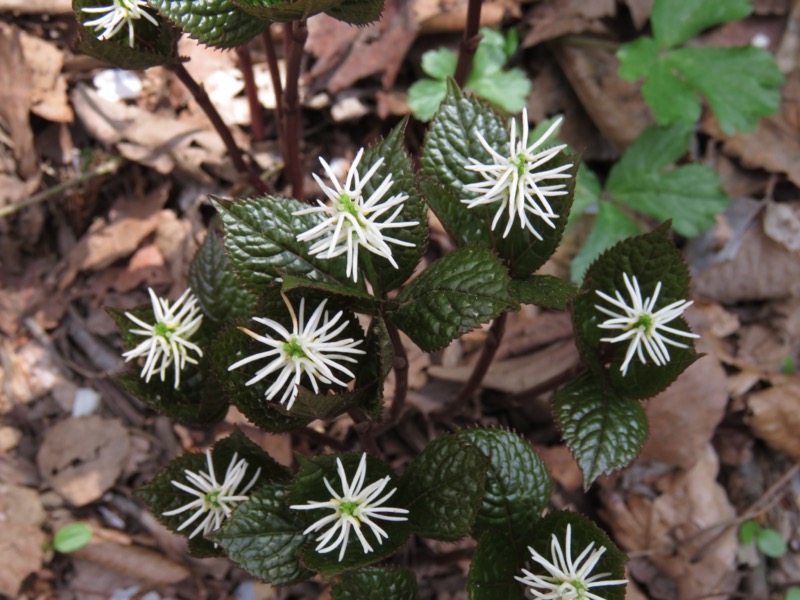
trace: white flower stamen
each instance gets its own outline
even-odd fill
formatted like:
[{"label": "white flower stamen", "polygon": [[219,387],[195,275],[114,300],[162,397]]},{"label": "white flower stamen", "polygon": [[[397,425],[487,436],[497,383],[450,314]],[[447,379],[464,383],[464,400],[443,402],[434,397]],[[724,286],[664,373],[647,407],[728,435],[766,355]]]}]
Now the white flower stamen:
[{"label": "white flower stamen", "polygon": [[159,298],[152,289],[148,288],[156,324],[148,324],[128,311],[124,315],[142,329],[130,329],[131,334],[144,336],[148,338],[131,350],[122,355],[126,362],[138,357],[146,357],[140,376],[148,382],[155,373],[159,373],[161,381],[165,381],[166,371],[170,365],[174,365],[174,388],[178,389],[180,382],[180,373],[188,363],[195,364],[199,362],[188,353],[193,352],[199,357],[203,356],[203,351],[189,340],[200,327],[203,317],[195,297],[188,288],[171,307],[169,301]]},{"label": "white flower stamen", "polygon": [[389,521],[407,521],[406,515],[409,511],[405,509],[381,506],[396,492],[397,488],[390,490],[380,498],[391,479],[388,475],[364,487],[367,466],[366,461],[367,455],[364,453],[351,483],[349,483],[341,460],[337,457],[336,461],[342,489],[340,495],[324,477],[325,485],[332,498],[324,502],[309,502],[303,505],[291,505],[290,509],[301,510],[330,509],[333,513],[313,523],[303,532],[306,534],[317,531],[330,525],[327,531],[318,536],[316,551],[325,554],[340,547],[338,561],[344,558],[351,529],[356,533],[365,554],[374,550],[360,529],[365,523],[372,532],[379,544],[389,537],[385,530],[375,523],[373,519]]},{"label": "white flower stamen", "polygon": [[258,360],[274,357],[271,362],[257,372],[245,385],[252,385],[274,373],[279,373],[266,392],[266,398],[271,401],[283,391],[278,403],[286,405],[286,409],[290,410],[298,394],[302,376],[306,375],[315,393],[319,393],[319,383],[347,386],[347,382],[336,376],[334,369],[352,379],[356,376],[340,362],[357,363],[356,359],[347,354],[366,354],[357,347],[364,341],[351,338],[337,339],[338,335],[348,326],[349,321],[343,318],[343,312],[339,311],[332,319],[325,309],[326,299],[314,311],[310,319],[305,323],[305,299],[300,300],[299,319],[287,297],[281,294],[292,319],[292,332],[273,319],[254,317],[255,321],[272,329],[277,336],[262,336],[242,327],[238,328],[254,339],[270,347],[270,350],[249,356],[231,365],[229,371]]},{"label": "white flower stamen", "polygon": [[[404,202],[410,197],[405,193],[394,194],[387,199],[383,199],[394,183],[391,173],[386,177],[369,197],[365,199],[364,188],[384,162],[383,156],[373,164],[362,178],[358,171],[358,166],[364,152],[363,147],[357,154],[350,167],[343,187],[327,162],[320,158],[324,170],[334,188],[329,187],[315,173],[313,176],[329,200],[331,205],[317,199],[318,206],[297,211],[292,215],[323,214],[324,220],[306,232],[297,235],[297,241],[306,242],[317,240],[309,249],[309,255],[321,255],[328,260],[346,253],[347,259],[346,276],[358,281],[358,257],[359,247],[386,259],[397,269],[390,244],[413,248],[415,244],[385,234],[384,230],[417,226],[419,221],[395,221],[403,210]],[[388,218],[383,218],[385,214],[393,210]]]},{"label": "white flower stamen", "polygon": [[540,138],[529,145],[527,109],[522,114],[522,134],[518,141],[516,137],[516,120],[511,119],[509,146],[509,156],[502,156],[490,146],[480,132],[476,131],[477,140],[490,155],[493,162],[484,164],[470,157],[466,169],[480,174],[484,180],[465,185],[463,190],[477,194],[475,198],[467,198],[460,200],[471,209],[479,206],[500,203],[491,224],[491,230],[495,229],[504,213],[508,220],[502,238],[507,237],[517,220],[539,240],[544,239],[531,222],[529,215],[537,217],[550,227],[555,228],[554,219],[559,218],[546,198],[567,195],[566,184],[539,185],[550,180],[569,179],[572,175],[567,172],[572,167],[572,163],[541,171],[543,165],[558,155],[567,146],[563,144],[537,151],[560,125],[562,118],[557,119]]},{"label": "white flower stamen", "polygon": [[551,547],[551,561],[529,546],[532,560],[540,565],[547,571],[548,575],[536,575],[526,569],[522,570],[524,577],[514,577],[527,586],[529,594],[540,600],[605,600],[600,596],[591,592],[591,588],[621,585],[625,585],[628,580],[601,580],[611,573],[590,574],[606,550],[605,546],[594,550],[594,542],[590,543],[577,558],[572,559],[571,538],[571,524],[568,524],[566,530],[566,547],[564,552],[556,535],[552,534]]},{"label": "white flower stamen", "polygon": [[145,0],[113,0],[112,4],[105,6],[81,8],[82,12],[103,15],[95,19],[84,22],[84,26],[98,31],[97,37],[100,41],[111,39],[127,24],[128,30],[130,47],[134,47],[134,21],[144,18],[157,27],[159,22],[147,11],[148,5]]},{"label": "white flower stamen", "polygon": [[217,481],[212,460],[211,452],[207,449],[206,453],[208,472],[184,470],[189,485],[173,480],[172,485],[196,498],[179,508],[162,513],[163,516],[172,516],[194,510],[193,514],[178,527],[177,531],[182,531],[194,523],[204,514],[206,515],[189,535],[190,540],[202,532],[203,536],[220,528],[225,520],[230,517],[234,508],[249,498],[247,494],[257,481],[262,471],[259,467],[249,482],[240,490],[239,488],[245,477],[249,465],[245,459],[237,460],[238,454],[234,453],[227,469],[222,484]]},{"label": "white flower stamen", "polygon": [[654,310],[662,285],[659,280],[652,296],[644,300],[636,277],[623,273],[624,282],[630,297],[630,304],[627,304],[620,292],[615,290],[615,298],[597,289],[596,294],[615,307],[617,312],[596,304],[596,309],[611,318],[598,325],[603,329],[621,330],[624,332],[616,337],[600,338],[602,342],[615,343],[629,340],[628,350],[620,370],[624,376],[635,354],[644,365],[647,361],[643,349],[656,365],[663,366],[669,362],[670,356],[667,345],[686,349],[689,345],[667,338],[664,333],[687,338],[700,338],[696,334],[669,327],[665,325],[678,317],[694,302],[686,300],[677,301],[654,312]]}]

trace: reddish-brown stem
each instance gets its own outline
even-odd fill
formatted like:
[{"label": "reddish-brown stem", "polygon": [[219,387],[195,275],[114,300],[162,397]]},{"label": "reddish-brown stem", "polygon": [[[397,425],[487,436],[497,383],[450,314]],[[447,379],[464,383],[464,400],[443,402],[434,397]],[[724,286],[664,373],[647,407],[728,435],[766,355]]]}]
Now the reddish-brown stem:
[{"label": "reddish-brown stem", "polygon": [[269,193],[269,188],[259,177],[255,170],[248,166],[241,150],[236,143],[229,129],[224,122],[202,86],[191,75],[181,62],[169,67],[189,91],[209,119],[225,145],[235,169],[239,173],[247,176],[249,182],[255,190],[261,193]]},{"label": "reddish-brown stem", "polygon": [[245,85],[245,90],[250,112],[251,128],[251,134],[253,141],[260,141],[264,139],[264,132],[262,110],[258,97],[258,93],[256,85],[251,54],[249,48],[245,45],[236,48],[238,57],[240,70],[242,72]]},{"label": "reddish-brown stem", "polygon": [[450,405],[452,409],[466,402],[472,397],[480,386],[493,360],[504,334],[508,313],[503,313],[495,319],[490,328],[479,358],[469,378]]},{"label": "reddish-brown stem", "polygon": [[480,23],[482,0],[469,0],[466,26],[462,40],[459,47],[458,60],[454,78],[458,85],[463,88],[470,73],[474,56],[481,38],[478,32]]},{"label": "reddish-brown stem", "polygon": [[286,153],[284,160],[286,167],[286,173],[292,189],[292,195],[299,200],[304,200],[302,158],[301,160],[302,122],[299,97],[299,78],[304,46],[308,33],[305,21],[299,21],[295,26],[292,22],[284,24],[285,46],[285,54],[287,58],[287,75],[283,101],[284,119],[284,126],[281,131],[285,134],[285,146]]},{"label": "reddish-brown stem", "polygon": [[398,330],[389,320],[385,320],[386,326],[394,351],[393,367],[395,375],[395,387],[389,415],[389,422],[393,423],[397,421],[405,401],[408,389],[408,384],[409,366],[406,352],[404,347]]},{"label": "reddish-brown stem", "polygon": [[271,32],[271,28],[266,28],[262,35],[268,67],[273,86],[276,103],[276,115],[279,129],[282,125],[283,119],[283,89],[274,41]]}]

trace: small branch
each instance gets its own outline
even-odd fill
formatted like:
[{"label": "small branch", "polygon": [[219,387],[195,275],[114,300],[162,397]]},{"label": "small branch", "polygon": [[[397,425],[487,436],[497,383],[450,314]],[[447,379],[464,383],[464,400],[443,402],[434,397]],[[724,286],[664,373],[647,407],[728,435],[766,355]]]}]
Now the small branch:
[{"label": "small branch", "polygon": [[242,72],[245,85],[245,91],[248,102],[251,120],[251,135],[253,141],[260,141],[264,139],[264,131],[261,105],[258,98],[258,91],[256,85],[251,54],[249,48],[245,45],[237,47],[236,51],[238,56],[240,71]]},{"label": "small branch", "polygon": [[96,177],[115,172],[122,163],[122,160],[118,158],[111,158],[100,166],[79,176],[42,191],[22,201],[0,208],[0,218],[9,216],[21,210],[44,201]]},{"label": "small branch", "polygon": [[299,98],[299,79],[304,46],[308,35],[308,31],[304,20],[297,22],[296,27],[292,22],[284,24],[285,44],[285,54],[287,58],[287,77],[283,103],[284,109],[284,125],[281,131],[285,133],[285,160],[287,176],[292,188],[292,195],[299,200],[304,200],[303,185],[303,173],[300,147],[303,135],[302,128],[302,117]]},{"label": "small branch", "polygon": [[395,385],[394,394],[390,408],[389,419],[390,424],[396,422],[399,417],[407,395],[408,387],[409,365],[407,355],[398,330],[391,321],[385,320],[387,329],[394,351],[393,367],[395,374]]},{"label": "small branch", "polygon": [[455,408],[467,402],[476,392],[480,386],[492,362],[504,335],[506,322],[508,317],[508,313],[503,313],[495,319],[491,326],[479,358],[469,378],[456,397],[450,404],[450,408]]},{"label": "small branch", "polygon": [[469,0],[466,26],[462,40],[459,47],[458,60],[454,78],[458,85],[463,88],[470,73],[474,56],[481,38],[478,32],[480,23],[482,0]]},{"label": "small branch", "polygon": [[224,143],[237,172],[248,177],[249,182],[258,193],[268,193],[270,188],[260,179],[255,171],[247,165],[241,150],[237,145],[230,131],[224,122],[202,86],[191,76],[182,63],[178,63],[169,67],[190,92],[198,104],[207,116]]}]

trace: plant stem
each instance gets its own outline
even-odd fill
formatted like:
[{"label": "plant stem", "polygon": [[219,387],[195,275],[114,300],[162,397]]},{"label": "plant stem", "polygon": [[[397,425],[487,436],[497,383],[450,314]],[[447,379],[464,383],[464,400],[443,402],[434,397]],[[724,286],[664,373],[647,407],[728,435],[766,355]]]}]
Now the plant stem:
[{"label": "plant stem", "polygon": [[324,446],[326,446],[338,452],[342,452],[348,449],[347,445],[332,437],[309,427],[302,427],[293,431],[293,435],[306,438],[309,441]]},{"label": "plant stem", "polygon": [[[279,130],[283,123],[283,90],[274,42],[270,28],[266,28],[262,35],[267,61],[276,101],[276,109],[275,109]],[[280,135],[284,135],[279,131]]]},{"label": "plant stem", "polygon": [[287,77],[283,100],[284,114],[284,126],[281,131],[285,134],[285,160],[287,176],[292,188],[292,195],[299,200],[304,200],[303,185],[303,173],[300,146],[303,134],[302,129],[302,118],[298,90],[301,65],[304,45],[308,35],[308,31],[304,19],[297,22],[296,27],[292,22],[284,24],[284,32],[285,54],[287,58]]},{"label": "plant stem", "polygon": [[23,209],[44,201],[56,195],[81,184],[84,182],[99,176],[115,172],[122,162],[120,158],[111,158],[98,167],[79,176],[44,190],[22,201],[0,208],[0,218],[9,216]]},{"label": "plant stem", "polygon": [[241,150],[237,145],[230,131],[224,122],[202,86],[191,75],[182,63],[178,63],[169,67],[189,91],[209,119],[225,145],[235,169],[239,173],[247,176],[250,184],[258,193],[269,193],[269,188],[259,177],[255,170],[248,166]]},{"label": "plant stem", "polygon": [[390,408],[389,422],[393,423],[397,421],[405,401],[408,389],[408,385],[409,365],[407,355],[398,330],[391,321],[384,319],[394,352],[393,367],[395,374],[395,387],[394,394]]},{"label": "plant stem", "polygon": [[238,56],[240,71],[242,72],[245,85],[245,90],[250,112],[251,124],[251,136],[253,141],[260,141],[264,139],[264,132],[262,112],[254,75],[252,58],[249,48],[245,45],[237,47],[236,51]]},{"label": "plant stem", "polygon": [[453,401],[450,403],[450,407],[454,408],[468,401],[475,393],[480,386],[492,362],[502,340],[505,330],[508,313],[503,313],[495,319],[490,328],[479,358],[469,378]]},{"label": "plant stem", "polygon": [[462,89],[466,81],[471,70],[474,56],[481,38],[478,32],[480,23],[482,0],[469,0],[466,25],[463,37],[459,47],[458,60],[454,78],[458,84]]}]

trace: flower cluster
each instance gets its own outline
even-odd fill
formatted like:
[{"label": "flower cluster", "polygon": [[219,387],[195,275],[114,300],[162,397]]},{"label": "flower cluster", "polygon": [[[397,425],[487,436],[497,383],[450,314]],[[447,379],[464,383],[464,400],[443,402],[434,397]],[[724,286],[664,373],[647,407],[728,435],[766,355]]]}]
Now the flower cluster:
[{"label": "flower cluster", "polygon": [[[358,255],[360,247],[387,260],[397,269],[397,264],[392,255],[391,243],[399,246],[414,247],[413,243],[386,235],[384,230],[402,228],[418,225],[418,221],[407,221],[395,222],[409,196],[405,193],[395,194],[384,200],[394,182],[391,174],[387,175],[368,198],[365,194],[365,187],[385,161],[382,156],[367,171],[363,177],[358,173],[358,166],[364,153],[363,147],[358,152],[349,169],[343,187],[327,162],[320,157],[320,161],[334,188],[327,186],[317,175],[313,175],[330,202],[318,201],[318,206],[297,211],[293,215],[320,214],[324,217],[320,224],[296,236],[298,242],[308,242],[317,240],[309,249],[309,255],[321,255],[328,260],[346,253],[347,260],[346,275],[358,282]],[[389,216],[384,215],[393,210]]]},{"label": "flower cluster", "polygon": [[327,384],[335,383],[344,387],[347,382],[340,380],[334,370],[351,378],[356,377],[341,361],[353,363],[357,362],[351,355],[366,354],[363,350],[356,348],[364,341],[351,338],[336,339],[349,324],[340,310],[332,319],[325,309],[326,299],[314,311],[309,320],[305,322],[305,298],[300,301],[299,318],[287,297],[282,295],[292,320],[292,332],[273,319],[255,317],[255,321],[270,328],[277,335],[269,336],[261,335],[240,326],[241,331],[270,348],[266,351],[249,356],[232,364],[229,371],[264,358],[272,358],[271,362],[257,372],[245,385],[252,385],[274,373],[279,373],[266,392],[266,399],[271,400],[280,395],[280,403],[290,410],[298,394],[298,386],[305,374],[315,392],[319,392],[319,382]]},{"label": "flower cluster", "polygon": [[366,523],[380,545],[389,535],[373,520],[396,521],[406,521],[409,510],[382,506],[396,491],[396,487],[384,494],[385,489],[391,478],[387,476],[364,487],[367,467],[366,461],[367,455],[363,453],[352,482],[348,483],[347,475],[340,459],[336,459],[342,492],[338,493],[324,477],[324,483],[332,497],[330,500],[290,506],[293,510],[307,510],[328,509],[334,511],[310,525],[303,533],[307,534],[328,527],[327,531],[317,537],[316,552],[327,553],[340,548],[338,559],[340,561],[344,558],[351,529],[355,531],[365,554],[374,550],[360,529]]},{"label": "flower cluster", "polygon": [[605,546],[594,549],[594,542],[590,543],[575,559],[572,558],[571,537],[571,525],[568,523],[566,530],[566,546],[565,551],[554,533],[551,540],[551,559],[549,560],[528,546],[532,561],[542,566],[548,575],[536,575],[528,570],[522,569],[524,577],[515,577],[519,581],[529,587],[528,592],[535,598],[542,600],[604,600],[602,597],[589,591],[594,588],[621,585],[625,585],[628,580],[602,580],[611,573],[590,574],[606,550]]},{"label": "flower cluster", "polygon": [[171,484],[196,498],[192,501],[176,509],[162,513],[163,516],[172,516],[194,510],[193,514],[176,529],[182,531],[198,520],[204,514],[206,515],[189,535],[190,540],[200,533],[205,535],[220,528],[225,519],[231,516],[233,509],[240,503],[248,499],[247,494],[257,481],[262,471],[259,467],[244,488],[239,488],[245,477],[249,465],[245,459],[237,460],[238,454],[234,453],[227,469],[222,484],[217,481],[214,469],[211,452],[206,450],[208,472],[184,470],[189,485],[173,480]]},{"label": "flower cluster", "polygon": [[636,277],[623,273],[624,282],[630,298],[629,305],[619,291],[615,291],[615,298],[597,289],[596,294],[615,307],[617,311],[595,304],[595,308],[604,314],[611,317],[598,326],[603,329],[620,330],[624,332],[615,337],[601,338],[603,342],[613,343],[629,341],[628,349],[620,370],[625,376],[631,361],[635,354],[643,364],[647,362],[643,348],[656,365],[665,365],[671,359],[667,345],[680,348],[688,348],[686,344],[675,341],[665,336],[664,333],[687,338],[700,338],[695,334],[670,327],[666,324],[678,318],[693,301],[681,300],[655,311],[654,310],[662,285],[659,280],[652,296],[644,299]]},{"label": "flower cluster", "polygon": [[95,19],[84,22],[84,26],[94,29],[99,32],[97,36],[98,40],[106,40],[110,39],[120,32],[126,24],[128,28],[129,46],[134,48],[134,22],[143,17],[157,27],[159,22],[147,11],[148,5],[145,0],[113,0],[112,4],[106,6],[81,8],[81,10],[86,13],[103,15]]},{"label": "flower cluster", "polygon": [[148,288],[155,320],[155,324],[149,324],[129,312],[124,315],[141,328],[131,329],[129,333],[148,337],[134,348],[121,356],[127,361],[146,356],[141,375],[148,383],[155,372],[159,373],[161,381],[165,380],[166,372],[171,364],[174,368],[174,387],[178,389],[180,382],[180,373],[188,363],[197,364],[197,360],[188,354],[193,351],[198,358],[203,356],[203,351],[189,340],[200,327],[203,317],[195,297],[188,288],[171,307],[168,300],[159,298],[152,289]]},{"label": "flower cluster", "polygon": [[502,238],[507,237],[518,219],[521,227],[527,228],[539,241],[543,239],[528,216],[536,217],[552,228],[556,227],[553,219],[559,218],[546,198],[567,195],[567,185],[563,183],[540,185],[551,180],[569,179],[572,175],[567,172],[573,165],[566,164],[549,169],[542,169],[543,165],[557,156],[567,146],[563,144],[537,151],[560,125],[562,118],[557,119],[540,138],[529,145],[527,110],[522,111],[522,134],[518,141],[516,134],[516,120],[511,120],[508,156],[501,155],[488,143],[480,132],[475,132],[479,142],[492,158],[493,162],[485,164],[470,156],[466,169],[479,174],[484,180],[465,185],[464,190],[478,195],[460,200],[471,209],[480,206],[500,203],[490,227],[494,230],[503,215],[507,214],[508,220]]}]

